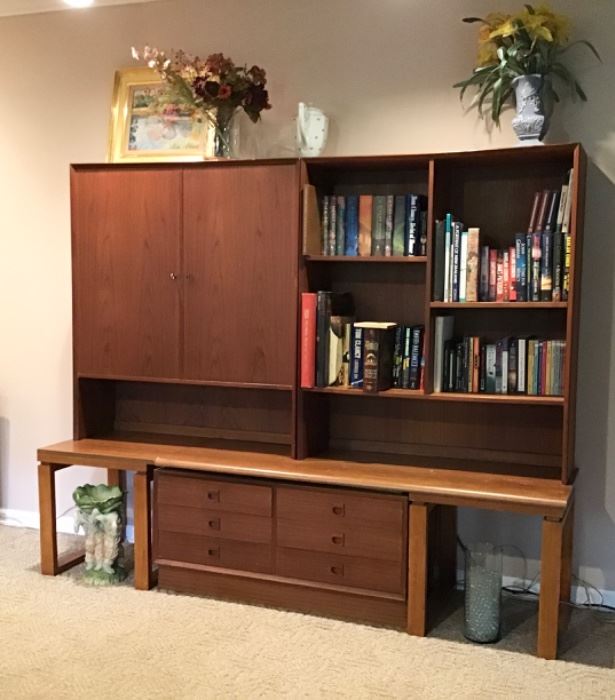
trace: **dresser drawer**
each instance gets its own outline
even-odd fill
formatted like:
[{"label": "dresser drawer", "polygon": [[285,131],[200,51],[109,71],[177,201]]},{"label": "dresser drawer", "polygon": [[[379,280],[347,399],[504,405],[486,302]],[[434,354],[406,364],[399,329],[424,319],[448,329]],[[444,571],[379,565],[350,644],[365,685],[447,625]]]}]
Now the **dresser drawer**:
[{"label": "dresser drawer", "polygon": [[333,524],[329,522],[315,521],[310,523],[280,518],[277,522],[277,544],[282,547],[286,547],[400,562],[404,560],[404,539],[401,527],[382,528],[350,521]]},{"label": "dresser drawer", "polygon": [[156,559],[204,565],[229,569],[266,573],[270,573],[272,569],[272,550],[270,545],[232,541],[164,530],[158,532]]},{"label": "dresser drawer", "polygon": [[243,542],[270,543],[272,531],[272,518],[234,513],[222,512],[208,509],[188,508],[163,504],[159,504],[157,510],[157,518],[156,523],[159,533],[164,531],[200,535],[204,535],[218,539],[228,539]]},{"label": "dresser drawer", "polygon": [[405,575],[401,562],[396,562],[305,551],[280,547],[277,551],[277,574],[284,577],[321,582],[337,585],[398,594],[403,595],[405,591]]},{"label": "dresser drawer", "polygon": [[210,511],[221,511],[263,516],[272,516],[272,491],[271,487],[254,484],[239,483],[196,476],[187,476],[162,472],[157,472],[156,476],[157,488],[157,503],[162,504],[176,505],[194,508],[205,508]]},{"label": "dresser drawer", "polygon": [[301,520],[308,523],[325,521],[335,523],[343,523],[349,520],[356,520],[366,524],[384,527],[401,528],[405,514],[406,498],[397,496],[361,494],[344,489],[325,489],[289,488],[284,487],[276,489],[277,509],[278,517],[290,520]]}]

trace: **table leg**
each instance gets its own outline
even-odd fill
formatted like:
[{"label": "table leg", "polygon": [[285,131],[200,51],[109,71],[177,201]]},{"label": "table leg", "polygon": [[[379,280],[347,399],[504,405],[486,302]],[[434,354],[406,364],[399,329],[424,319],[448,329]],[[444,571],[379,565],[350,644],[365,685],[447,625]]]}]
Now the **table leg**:
[{"label": "table leg", "polygon": [[45,463],[40,463],[38,469],[40,532],[41,573],[45,575],[57,575],[82,562],[85,558],[83,553],[76,554],[72,553],[65,554],[61,559],[58,557],[57,540],[55,490],[55,472],[72,465],[57,465]]},{"label": "table leg", "polygon": [[417,636],[425,636],[426,632],[427,573],[428,559],[427,555],[428,549],[428,505],[419,503],[410,503],[409,510],[408,594],[407,617],[407,633]]},{"label": "table leg", "polygon": [[542,526],[541,579],[539,605],[537,656],[547,659],[555,659],[557,655],[558,632],[559,626],[559,610],[562,587],[562,576],[563,572],[562,561],[565,521],[555,521],[544,517]]},{"label": "table leg", "polygon": [[53,465],[45,463],[39,463],[38,470],[39,510],[40,516],[40,537],[41,573],[45,575],[56,575],[57,571],[56,507],[55,500],[55,471]]},{"label": "table leg", "polygon": [[134,477],[134,587],[141,590],[148,590],[153,586],[152,567],[151,538],[151,497],[150,493],[151,475],[147,472],[136,472]]}]

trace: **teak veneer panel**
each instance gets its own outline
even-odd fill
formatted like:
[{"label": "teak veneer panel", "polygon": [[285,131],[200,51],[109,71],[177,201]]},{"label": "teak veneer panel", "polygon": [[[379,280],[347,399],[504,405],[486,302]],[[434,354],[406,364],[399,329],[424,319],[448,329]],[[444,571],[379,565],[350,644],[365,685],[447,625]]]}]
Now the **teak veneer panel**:
[{"label": "teak veneer panel", "polygon": [[180,374],[180,289],[178,276],[180,271],[181,172],[150,166],[136,171],[116,166],[99,170],[72,170],[71,177],[75,373],[178,378]]},{"label": "teak veneer panel", "polygon": [[186,278],[184,317],[184,378],[191,379],[293,386],[295,373],[296,269],[298,250],[299,188],[297,164],[292,162],[287,165],[264,165],[258,164],[185,170],[183,176],[184,271]]},{"label": "teak veneer panel", "polygon": [[92,439],[62,442],[38,450],[38,460],[44,463],[72,464],[144,471],[150,465],[187,469],[247,477],[253,477],[408,493],[411,499],[447,505],[452,501],[493,509],[561,517],[567,506],[573,488],[551,479],[491,474],[414,466],[401,466],[330,459],[315,459],[295,460],[280,455],[228,450]]}]

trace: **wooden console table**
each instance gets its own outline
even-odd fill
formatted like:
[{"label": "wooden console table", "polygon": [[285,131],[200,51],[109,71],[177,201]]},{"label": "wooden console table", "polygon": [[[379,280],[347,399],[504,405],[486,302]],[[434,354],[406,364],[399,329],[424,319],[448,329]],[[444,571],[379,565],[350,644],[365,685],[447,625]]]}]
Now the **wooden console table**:
[{"label": "wooden console table", "polygon": [[[39,450],[39,486],[41,497],[41,573],[55,575],[81,560],[58,562],[56,543],[54,492],[55,471],[74,465],[108,468],[111,480],[116,480],[126,470],[135,472],[134,516],[135,528],[135,588],[150,589],[155,579],[152,570],[151,509],[150,486],[154,469],[160,467],[195,471],[220,475],[316,485],[339,486],[402,494],[408,497],[408,584],[406,629],[411,634],[424,636],[427,628],[427,582],[428,512],[433,506],[472,507],[542,516],[541,577],[537,655],[549,659],[556,658],[560,602],[570,600],[573,505],[573,488],[548,479],[382,464],[360,464],[330,459],[308,459],[297,461],[281,455],[111,440],[85,439],[56,444]],[[449,546],[455,547],[455,528],[448,533]]]}]

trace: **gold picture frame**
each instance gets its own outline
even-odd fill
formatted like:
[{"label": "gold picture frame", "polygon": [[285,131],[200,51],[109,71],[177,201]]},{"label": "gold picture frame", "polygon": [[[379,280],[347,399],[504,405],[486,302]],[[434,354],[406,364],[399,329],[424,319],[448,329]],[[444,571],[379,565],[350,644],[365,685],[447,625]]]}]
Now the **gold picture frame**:
[{"label": "gold picture frame", "polygon": [[173,106],[161,113],[158,100],[165,90],[165,84],[155,70],[145,67],[116,70],[114,85],[107,160],[114,163],[165,162],[199,161],[213,156],[214,128],[208,120],[196,121],[184,108]]}]

